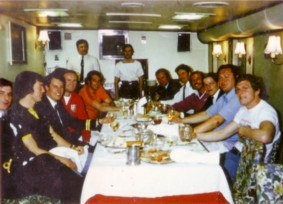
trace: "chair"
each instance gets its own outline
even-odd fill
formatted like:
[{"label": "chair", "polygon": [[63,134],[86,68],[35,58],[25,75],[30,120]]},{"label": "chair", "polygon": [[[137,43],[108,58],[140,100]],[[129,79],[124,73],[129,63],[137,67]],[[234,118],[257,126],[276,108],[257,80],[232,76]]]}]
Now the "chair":
[{"label": "chair", "polygon": [[36,195],[31,195],[20,198],[10,198],[8,199],[4,198],[1,200],[0,200],[2,204],[13,204],[17,203],[28,204],[28,203],[35,204],[39,203],[52,204],[60,204],[61,202],[60,200],[52,198],[45,196],[34,194]]},{"label": "chair", "polygon": [[255,172],[252,176],[252,182],[255,183],[256,192],[256,196],[255,201],[258,203],[283,203],[283,165],[279,164],[258,164],[253,167],[254,172]]},{"label": "chair", "polygon": [[254,203],[256,195],[255,184],[251,182],[251,177],[253,173],[254,169],[253,170],[253,165],[262,163],[264,158],[265,152],[265,145],[257,141],[246,138],[243,142],[244,143],[244,147],[242,151],[236,175],[236,180],[233,186],[233,195],[235,203]]}]

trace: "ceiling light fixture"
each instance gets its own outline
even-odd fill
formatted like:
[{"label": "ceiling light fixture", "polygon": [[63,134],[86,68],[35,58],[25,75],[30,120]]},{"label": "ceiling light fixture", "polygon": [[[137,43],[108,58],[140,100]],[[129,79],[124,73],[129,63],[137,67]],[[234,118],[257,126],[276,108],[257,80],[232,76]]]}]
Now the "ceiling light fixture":
[{"label": "ceiling light fixture", "polygon": [[146,17],[161,17],[161,14],[147,13],[106,13],[106,16],[131,16]]},{"label": "ceiling light fixture", "polygon": [[56,22],[52,22],[52,23],[57,25],[59,27],[82,27],[82,24],[78,23],[64,23]]},{"label": "ceiling light fixture", "polygon": [[67,14],[68,9],[24,9],[25,12],[35,12],[37,13],[39,17],[52,17],[65,16],[69,16],[68,12]]},{"label": "ceiling light fixture", "polygon": [[213,16],[216,14],[212,13],[191,13],[179,12],[175,12],[176,15],[171,18],[174,20],[197,20],[211,16]]},{"label": "ceiling light fixture", "polygon": [[195,7],[208,8],[216,8],[229,6],[229,3],[227,2],[211,2],[207,1],[209,2],[199,2],[193,3],[194,8]]},{"label": "ceiling light fixture", "polygon": [[180,29],[184,26],[178,25],[161,25],[157,28],[162,29],[172,29],[172,30],[176,29]]},{"label": "ceiling light fixture", "polygon": [[146,6],[142,3],[138,2],[124,2],[120,4],[122,5],[120,6],[124,7],[137,8]]},{"label": "ceiling light fixture", "polygon": [[126,24],[152,24],[152,22],[146,21],[118,21],[112,20],[114,21],[109,21],[109,23]]}]

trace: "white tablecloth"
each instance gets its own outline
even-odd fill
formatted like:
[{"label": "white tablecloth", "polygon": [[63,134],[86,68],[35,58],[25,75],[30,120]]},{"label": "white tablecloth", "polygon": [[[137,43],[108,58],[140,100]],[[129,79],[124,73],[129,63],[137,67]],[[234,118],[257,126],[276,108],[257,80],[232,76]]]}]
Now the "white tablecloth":
[{"label": "white tablecloth", "polygon": [[[225,176],[222,169],[219,165],[195,164],[181,163],[159,164],[151,164],[143,162],[137,166],[130,166],[126,165],[126,152],[115,154],[109,152],[102,146],[98,144],[94,153],[94,155],[84,183],[81,198],[81,204],[85,203],[88,199],[97,194],[110,195],[108,196],[147,197],[155,197],[175,195],[193,194],[220,191],[229,203],[233,203],[231,193]],[[103,128],[102,132],[109,134],[111,130],[107,126]],[[127,123],[123,123],[122,126]]]}]

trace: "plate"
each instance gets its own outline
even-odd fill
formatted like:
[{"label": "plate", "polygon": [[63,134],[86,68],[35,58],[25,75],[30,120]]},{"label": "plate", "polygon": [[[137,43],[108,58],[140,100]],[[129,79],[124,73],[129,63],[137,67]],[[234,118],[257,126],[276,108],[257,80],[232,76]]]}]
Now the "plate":
[{"label": "plate", "polygon": [[137,117],[136,120],[138,122],[148,122],[152,121],[152,118],[148,117]]},{"label": "plate", "polygon": [[149,149],[144,151],[142,151],[141,156],[141,160],[148,163],[159,164],[166,164],[171,163],[173,162],[170,157],[170,151],[168,150],[158,150],[154,148],[153,149]]}]

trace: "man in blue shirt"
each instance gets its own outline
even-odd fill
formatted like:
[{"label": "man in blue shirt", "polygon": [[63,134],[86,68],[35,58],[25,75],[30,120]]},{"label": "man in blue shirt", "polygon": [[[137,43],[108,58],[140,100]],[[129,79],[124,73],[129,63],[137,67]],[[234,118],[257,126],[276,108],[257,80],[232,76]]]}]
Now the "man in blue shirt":
[{"label": "man in blue shirt", "polygon": [[[241,106],[237,97],[235,90],[236,79],[239,75],[240,68],[231,64],[227,64],[220,66],[217,72],[219,80],[219,88],[225,93],[217,101],[216,103],[211,106],[205,111],[186,117],[182,119],[174,119],[174,121],[178,122],[194,124],[198,124],[194,129],[194,133],[200,133],[222,128],[232,121],[235,115]],[[220,150],[223,152],[228,151],[231,149],[238,139],[237,134],[236,134],[224,141],[224,150]]]}]

